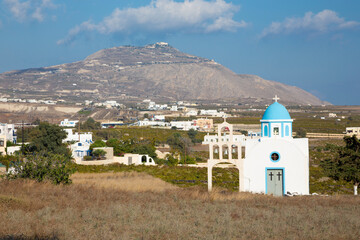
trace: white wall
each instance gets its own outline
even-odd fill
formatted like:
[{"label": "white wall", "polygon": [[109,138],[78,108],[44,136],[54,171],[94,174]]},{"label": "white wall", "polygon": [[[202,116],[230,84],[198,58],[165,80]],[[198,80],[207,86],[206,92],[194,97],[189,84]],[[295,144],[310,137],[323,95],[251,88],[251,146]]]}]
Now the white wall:
[{"label": "white wall", "polygon": [[[309,194],[309,163],[308,140],[307,138],[301,139],[272,139],[263,138],[259,139],[248,139],[246,142],[244,166],[244,190],[257,193],[266,193],[266,168],[284,169],[284,192],[296,192],[299,194]],[[275,151],[280,154],[280,159],[277,163],[270,160],[270,154]]]},{"label": "white wall", "polygon": [[92,134],[91,132],[85,133],[81,133],[79,139],[79,133],[75,132],[74,134],[73,129],[65,129],[63,130],[67,133],[67,137],[62,141],[65,142],[77,141],[84,142],[92,142]]}]

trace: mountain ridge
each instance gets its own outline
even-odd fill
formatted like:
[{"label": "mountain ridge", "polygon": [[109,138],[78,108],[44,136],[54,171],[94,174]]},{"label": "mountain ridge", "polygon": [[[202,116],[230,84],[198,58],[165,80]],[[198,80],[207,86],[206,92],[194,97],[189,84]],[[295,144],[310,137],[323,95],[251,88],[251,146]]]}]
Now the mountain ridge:
[{"label": "mountain ridge", "polygon": [[35,97],[44,97],[78,99],[114,99],[121,95],[141,99],[147,98],[169,100],[200,100],[217,101],[221,100],[236,101],[249,98],[259,101],[269,102],[276,93],[280,97],[282,102],[293,104],[311,104],[315,105],[328,104],[302,89],[277,82],[263,79],[259,76],[247,74],[236,74],[229,69],[211,60],[184,53],[172,47],[166,43],[155,43],[143,47],[125,46],[115,47],[98,51],[90,55],[81,61],[45,67],[10,71],[0,74],[0,94]]}]

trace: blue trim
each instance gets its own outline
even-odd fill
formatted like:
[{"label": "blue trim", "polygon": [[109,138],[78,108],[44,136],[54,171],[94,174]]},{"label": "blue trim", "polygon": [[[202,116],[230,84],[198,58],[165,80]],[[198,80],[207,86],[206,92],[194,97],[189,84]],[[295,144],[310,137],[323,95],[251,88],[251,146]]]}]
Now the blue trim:
[{"label": "blue trim", "polygon": [[281,137],[284,137],[284,122],[281,122]]},{"label": "blue trim", "polygon": [[[275,163],[279,162],[280,160],[280,154],[276,151],[274,151],[270,153],[270,160]],[[279,158],[278,160],[273,160],[271,157],[271,155],[274,153],[278,154]]]},{"label": "blue trim", "polygon": [[289,125],[286,125],[285,128],[285,136],[288,136],[286,137],[290,136],[290,129]]},{"label": "blue trim", "polygon": [[269,137],[271,137],[272,130],[271,123],[270,121],[269,123]]},{"label": "blue trim", "polygon": [[285,169],[284,167],[280,168],[276,167],[269,167],[265,168],[265,194],[268,194],[267,183],[267,171],[270,170],[282,170],[283,172],[283,185],[282,183],[283,187],[282,185],[283,191],[283,196],[284,196],[286,191],[285,190]]}]

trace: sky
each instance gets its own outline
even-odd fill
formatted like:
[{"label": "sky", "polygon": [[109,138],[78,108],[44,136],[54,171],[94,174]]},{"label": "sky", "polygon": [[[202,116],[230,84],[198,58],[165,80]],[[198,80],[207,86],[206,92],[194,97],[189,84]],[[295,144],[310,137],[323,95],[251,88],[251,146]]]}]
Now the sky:
[{"label": "sky", "polygon": [[142,46],[160,41],[166,42],[183,52],[213,60],[239,74],[254,74],[263,78],[299,87],[330,103],[338,105],[360,105],[360,0],[304,0],[300,1],[290,0],[152,0],[115,0],[109,1],[89,0],[0,0],[0,73],[12,70],[47,66],[78,61],[101,49],[124,45]]}]

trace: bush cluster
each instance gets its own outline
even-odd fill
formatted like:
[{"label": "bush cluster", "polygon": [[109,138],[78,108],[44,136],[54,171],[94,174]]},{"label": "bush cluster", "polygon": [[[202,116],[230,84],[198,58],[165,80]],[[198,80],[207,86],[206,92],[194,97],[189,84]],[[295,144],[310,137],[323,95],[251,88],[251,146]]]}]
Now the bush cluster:
[{"label": "bush cluster", "polygon": [[14,161],[10,164],[9,173],[7,174],[7,178],[10,179],[24,178],[31,179],[35,180],[39,182],[45,181],[49,181],[55,184],[70,184],[71,182],[70,175],[75,172],[76,169],[70,159],[62,155],[54,154],[47,154],[46,156],[42,154],[37,154],[35,155],[29,155],[24,158],[18,157],[16,161]]}]

